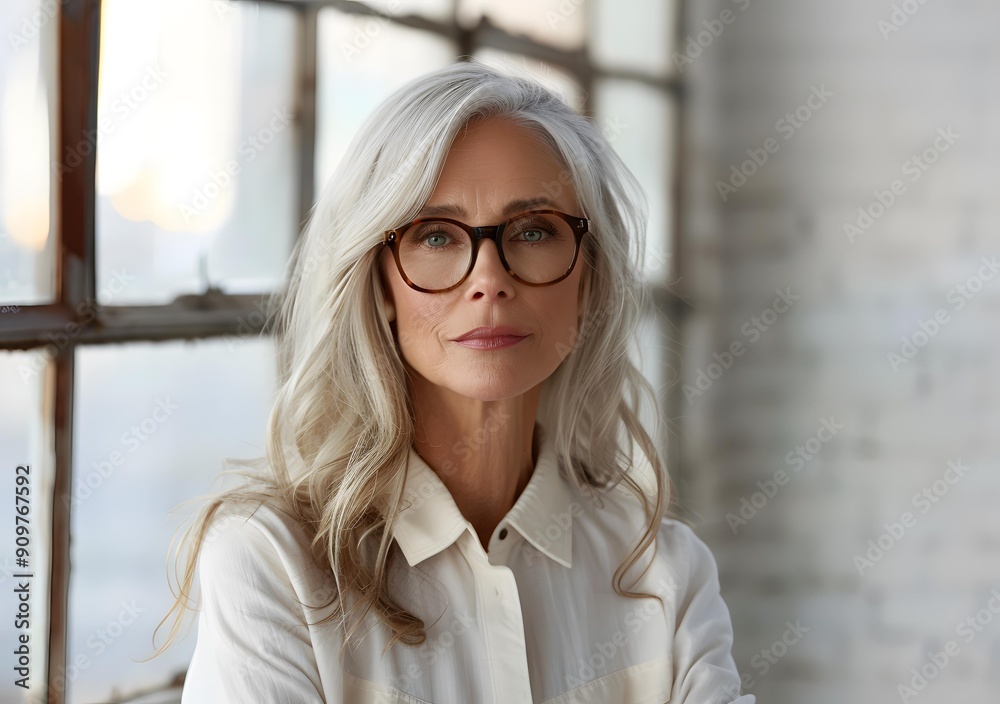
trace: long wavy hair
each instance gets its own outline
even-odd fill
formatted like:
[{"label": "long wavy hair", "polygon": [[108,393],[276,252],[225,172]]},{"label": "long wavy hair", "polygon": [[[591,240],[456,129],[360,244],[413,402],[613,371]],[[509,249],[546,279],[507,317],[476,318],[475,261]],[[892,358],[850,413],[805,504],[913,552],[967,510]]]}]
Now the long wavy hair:
[{"label": "long wavy hair", "polygon": [[[583,240],[580,319],[573,347],[541,389],[537,418],[553,438],[561,474],[592,501],[622,482],[641,505],[649,525],[611,579],[615,593],[632,598],[658,597],[621,588],[622,577],[654,541],[670,503],[669,479],[657,446],[639,420],[640,404],[645,396],[659,433],[662,424],[655,391],[629,357],[642,316],[650,309],[650,295],[642,276],[647,205],[643,189],[591,118],[578,114],[547,88],[526,77],[500,72],[470,59],[421,76],[390,95],[363,124],[311,212],[289,262],[282,290],[276,293],[266,323],[276,337],[281,381],[267,424],[266,457],[236,463],[242,484],[209,495],[182,539],[174,563],[176,570],[184,547],[188,548],[176,599],[156,630],[176,612],[167,641],[153,656],[168,648],[177,636],[190,599],[198,555],[220,507],[236,502],[267,503],[298,523],[311,539],[311,557],[334,577],[329,616],[318,623],[372,610],[393,633],[387,649],[397,640],[416,646],[426,641],[424,621],[394,603],[388,589],[389,560],[399,551],[389,529],[401,509],[402,481],[415,429],[406,371],[386,310],[377,264],[383,231],[414,218],[432,194],[453,140],[464,126],[476,119],[503,117],[531,130],[560,157],[591,228]],[[345,630],[345,646],[360,624]]]}]

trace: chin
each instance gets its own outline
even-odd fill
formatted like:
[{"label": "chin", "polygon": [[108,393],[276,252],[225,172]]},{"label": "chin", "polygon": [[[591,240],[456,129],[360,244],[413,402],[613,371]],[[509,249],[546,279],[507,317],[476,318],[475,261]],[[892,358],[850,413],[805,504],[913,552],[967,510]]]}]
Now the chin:
[{"label": "chin", "polygon": [[506,381],[501,381],[494,379],[484,379],[479,383],[471,383],[451,388],[455,393],[482,401],[497,401],[517,397],[532,389],[539,382],[531,380],[513,379]]}]

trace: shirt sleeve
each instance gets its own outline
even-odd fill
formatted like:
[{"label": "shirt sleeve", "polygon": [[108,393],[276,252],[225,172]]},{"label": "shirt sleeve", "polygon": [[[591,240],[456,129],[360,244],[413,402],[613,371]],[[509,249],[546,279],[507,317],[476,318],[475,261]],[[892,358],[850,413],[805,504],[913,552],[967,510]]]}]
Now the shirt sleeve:
[{"label": "shirt sleeve", "polygon": [[687,580],[679,580],[679,585],[673,653],[674,679],[670,704],[756,704],[756,696],[748,694],[741,696],[741,678],[732,656],[733,632],[730,613],[721,596],[716,562],[708,546],[685,524],[675,521],[669,521],[677,532],[678,548],[687,561]]},{"label": "shirt sleeve", "polygon": [[275,545],[252,521],[243,517],[228,517],[207,533],[199,558],[199,578],[201,598],[197,640],[182,692],[181,704],[311,704],[324,701],[320,677],[302,606]]}]

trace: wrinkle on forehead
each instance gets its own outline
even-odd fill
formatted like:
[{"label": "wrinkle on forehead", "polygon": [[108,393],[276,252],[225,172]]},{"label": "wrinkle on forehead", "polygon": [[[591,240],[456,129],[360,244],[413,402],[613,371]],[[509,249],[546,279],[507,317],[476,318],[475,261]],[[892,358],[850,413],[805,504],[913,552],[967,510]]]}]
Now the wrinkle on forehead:
[{"label": "wrinkle on forehead", "polygon": [[550,195],[557,204],[556,209],[578,213],[576,197],[566,172],[567,168],[561,159],[535,131],[505,118],[486,118],[471,121],[454,140],[434,191],[428,201],[427,206],[450,204],[462,206],[473,218],[495,220],[500,215],[509,200]]}]

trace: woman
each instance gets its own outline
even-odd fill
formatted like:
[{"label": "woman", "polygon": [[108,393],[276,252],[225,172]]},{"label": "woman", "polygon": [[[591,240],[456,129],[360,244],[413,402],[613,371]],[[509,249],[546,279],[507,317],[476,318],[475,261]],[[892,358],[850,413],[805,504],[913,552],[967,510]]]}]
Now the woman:
[{"label": "woman", "polygon": [[362,127],[314,210],[293,257],[280,316],[281,386],[270,420],[266,467],[206,505],[185,537],[194,536],[170,640],[176,635],[198,562],[202,600],[196,648],[183,689],[183,703],[424,702],[457,703],[603,702],[754,703],[741,689],[731,651],[732,629],[711,552],[688,526],[667,516],[667,477],[654,443],[637,418],[640,395],[657,400],[628,355],[648,295],[640,282],[645,199],[637,182],[593,124],[532,81],[505,76],[475,62],[461,62],[413,81],[386,100]]}]

